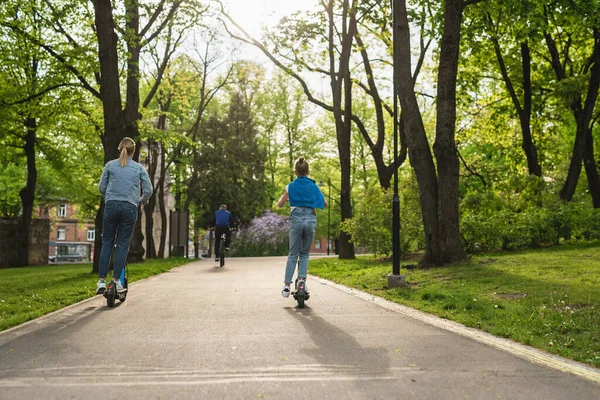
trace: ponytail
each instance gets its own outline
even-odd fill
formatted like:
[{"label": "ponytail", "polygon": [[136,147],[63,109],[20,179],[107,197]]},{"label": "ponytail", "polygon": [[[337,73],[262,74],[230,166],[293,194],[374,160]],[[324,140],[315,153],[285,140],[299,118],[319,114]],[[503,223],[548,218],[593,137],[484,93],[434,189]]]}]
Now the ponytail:
[{"label": "ponytail", "polygon": [[120,163],[121,167],[125,167],[128,162],[128,158],[132,156],[135,150],[135,143],[130,137],[126,137],[121,140],[118,148],[120,152]]},{"label": "ponytail", "polygon": [[120,163],[121,167],[125,167],[127,165],[128,159],[127,149],[124,146],[122,149],[121,147],[120,158]]}]

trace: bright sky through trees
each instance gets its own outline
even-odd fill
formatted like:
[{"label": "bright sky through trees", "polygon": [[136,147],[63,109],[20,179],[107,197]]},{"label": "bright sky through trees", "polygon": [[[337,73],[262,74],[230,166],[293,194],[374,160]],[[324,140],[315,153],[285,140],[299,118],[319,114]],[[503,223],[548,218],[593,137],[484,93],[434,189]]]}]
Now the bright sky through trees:
[{"label": "bright sky through trees", "polygon": [[315,7],[316,2],[312,0],[223,0],[224,5],[228,10],[230,15],[249,33],[256,38],[260,38],[262,26],[275,26],[283,16],[289,15],[298,10],[307,10]]}]

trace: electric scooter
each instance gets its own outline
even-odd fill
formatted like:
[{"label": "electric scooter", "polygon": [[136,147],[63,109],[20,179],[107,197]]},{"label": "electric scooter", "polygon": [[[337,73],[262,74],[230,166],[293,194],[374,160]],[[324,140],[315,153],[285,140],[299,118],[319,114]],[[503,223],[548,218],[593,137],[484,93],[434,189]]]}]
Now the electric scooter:
[{"label": "electric scooter", "polygon": [[295,281],[295,291],[292,292],[293,297],[297,300],[298,304],[298,308],[302,309],[306,300],[310,299],[310,294],[306,290],[306,279],[302,278],[298,279],[298,277]]},{"label": "electric scooter", "polygon": [[126,263],[120,275],[120,281],[123,289],[119,291],[116,288],[115,282],[111,279],[103,296],[107,299],[107,307],[113,307],[117,298],[121,302],[125,302],[128,290],[127,265]]}]

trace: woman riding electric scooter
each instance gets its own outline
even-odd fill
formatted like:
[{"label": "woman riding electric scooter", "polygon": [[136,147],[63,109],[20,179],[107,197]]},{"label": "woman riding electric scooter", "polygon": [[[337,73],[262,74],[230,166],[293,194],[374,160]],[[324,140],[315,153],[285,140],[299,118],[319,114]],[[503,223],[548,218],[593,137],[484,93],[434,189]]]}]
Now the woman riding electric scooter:
[{"label": "woman riding electric scooter", "polygon": [[[148,174],[143,166],[132,160],[135,149],[135,142],[130,138],[126,137],[121,140],[118,149],[120,153],[120,158],[107,162],[104,168],[98,188],[104,198],[105,204],[103,218],[102,247],[99,262],[99,279],[97,286],[96,294],[103,294],[108,290],[113,293],[123,291],[123,287],[120,281],[121,273],[124,267],[133,231],[138,215],[138,205],[147,201],[152,193],[152,185]],[[113,268],[113,280],[107,285],[105,281],[108,271],[112,251],[116,240],[116,244]]]}]

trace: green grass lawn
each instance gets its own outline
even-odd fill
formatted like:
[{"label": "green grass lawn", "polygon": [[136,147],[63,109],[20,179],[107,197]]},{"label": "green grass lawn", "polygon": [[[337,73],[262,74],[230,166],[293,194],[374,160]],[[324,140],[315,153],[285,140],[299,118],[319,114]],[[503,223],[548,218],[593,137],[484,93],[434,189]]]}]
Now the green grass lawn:
[{"label": "green grass lawn", "polygon": [[472,258],[466,261],[447,267],[424,269],[408,269],[402,264],[400,273],[406,276],[408,284],[407,288],[387,289],[387,275],[391,273],[391,262],[367,258],[359,258],[355,260],[317,259],[310,261],[310,273],[369,293],[473,327],[600,368],[600,242],[580,244],[567,244],[549,248],[517,252],[491,254]]},{"label": "green grass lawn", "polygon": [[[0,331],[33,319],[95,295],[97,275],[91,273],[92,264],[68,264],[66,265],[50,265],[0,269]],[[128,280],[132,282],[167,271],[175,267],[195,260],[183,258],[149,260],[143,263],[128,264]]]}]

